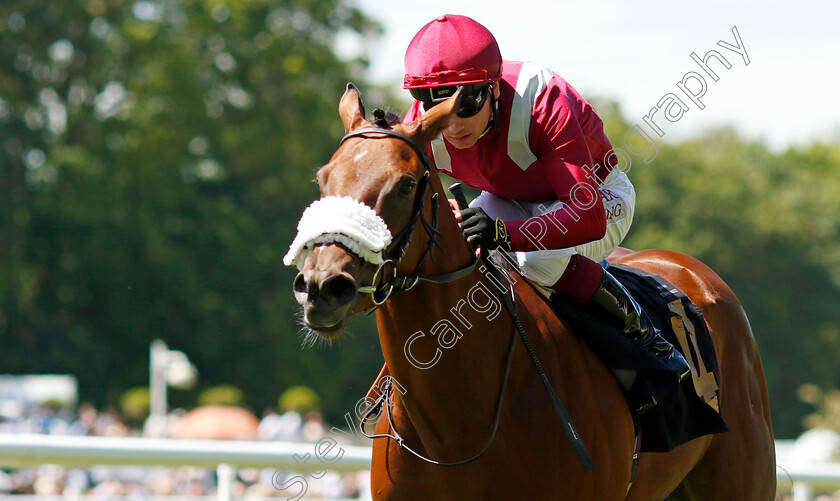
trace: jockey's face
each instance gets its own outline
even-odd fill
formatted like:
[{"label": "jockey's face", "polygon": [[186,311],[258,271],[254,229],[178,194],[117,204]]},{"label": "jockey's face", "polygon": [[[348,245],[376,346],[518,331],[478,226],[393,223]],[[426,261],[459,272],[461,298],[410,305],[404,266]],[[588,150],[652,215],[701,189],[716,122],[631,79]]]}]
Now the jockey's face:
[{"label": "jockey's face", "polygon": [[[448,142],[458,149],[465,149],[474,146],[486,129],[491,118],[493,100],[487,98],[482,109],[475,115],[467,118],[463,118],[454,114],[451,123],[443,130],[442,134]],[[497,85],[492,85],[493,97],[497,100],[500,93]]]}]

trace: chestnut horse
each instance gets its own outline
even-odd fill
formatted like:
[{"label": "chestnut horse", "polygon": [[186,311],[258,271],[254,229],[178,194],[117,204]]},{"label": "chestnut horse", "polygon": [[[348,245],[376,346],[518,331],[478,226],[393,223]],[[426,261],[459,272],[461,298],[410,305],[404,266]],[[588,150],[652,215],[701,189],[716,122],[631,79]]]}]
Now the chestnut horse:
[{"label": "chestnut horse", "polygon": [[[399,392],[391,391],[388,419],[378,419],[374,432],[380,436],[398,434],[402,439],[378,438],[373,443],[371,483],[374,500],[700,500],[766,501],[775,498],[775,457],[767,390],[759,353],[747,319],[735,295],[718,275],[699,261],[679,253],[657,250],[615,254],[616,261],[661,275],[687,294],[700,308],[713,336],[720,367],[720,410],[731,431],[699,437],[666,453],[642,453],[633,483],[634,425],[617,379],[534,288],[523,280],[511,280],[521,323],[557,395],[561,398],[595,466],[590,472],[582,468],[527,351],[521,348],[512,317],[503,310],[487,268],[476,260],[446,203],[438,173],[423,160],[425,148],[448,124],[459,95],[439,105],[414,122],[394,125],[391,133],[382,132],[383,121],[368,122],[358,89],[349,84],[338,108],[347,134],[331,160],[316,173],[323,200],[351,200],[376,221],[350,231],[326,230],[342,237],[309,238],[296,263],[301,270],[295,280],[295,297],[302,307],[305,325],[324,340],[338,338],[350,317],[381,302],[375,314],[387,372],[400,384]],[[372,235],[355,236],[386,224],[393,233],[377,248]],[[304,213],[298,237],[315,221]],[[326,226],[347,214],[327,211]],[[409,448],[419,455],[451,466],[433,464],[416,457]]]}]

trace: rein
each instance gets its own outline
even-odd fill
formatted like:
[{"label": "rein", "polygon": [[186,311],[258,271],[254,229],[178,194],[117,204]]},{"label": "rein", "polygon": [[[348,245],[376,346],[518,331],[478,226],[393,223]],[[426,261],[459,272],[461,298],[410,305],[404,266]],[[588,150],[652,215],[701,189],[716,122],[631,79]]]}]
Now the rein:
[{"label": "rein", "polygon": [[[431,224],[426,220],[423,213],[426,192],[431,184],[430,178],[431,166],[426,152],[411,138],[394,130],[380,127],[370,127],[349,132],[341,139],[341,143],[352,137],[374,138],[366,135],[375,133],[400,139],[408,143],[417,154],[425,170],[422,178],[413,213],[407,226],[396,237],[389,248],[383,251],[384,260],[375,273],[371,285],[359,287],[357,292],[370,293],[374,304],[373,311],[386,301],[394,291],[408,291],[421,281],[436,283],[453,282],[469,275],[475,268],[479,260],[475,256],[465,268],[433,277],[421,277],[416,274],[428,255],[434,263],[433,247],[437,246],[444,250],[437,238],[441,234],[437,227],[439,205],[437,192],[432,195],[433,213]],[[589,471],[594,468],[594,464],[574,426],[569,415],[549,381],[530,343],[519,318],[513,286],[511,283],[508,291],[500,291],[501,299],[512,319],[516,330],[523,342],[545,387],[555,412],[584,470]],[[516,344],[516,336],[511,336],[500,396],[496,407],[491,434],[482,450],[470,458],[454,462],[442,462],[425,457],[407,446],[394,425],[389,404],[385,405],[390,427],[394,434],[369,435],[363,427],[370,415],[380,410],[383,402],[389,401],[391,382],[389,378],[384,390],[360,421],[360,430],[368,438],[391,438],[401,447],[423,461],[440,466],[458,466],[477,460],[489,450],[495,438],[499,423]],[[404,277],[396,277],[396,266],[402,258],[419,219],[430,237],[426,250],[411,275]],[[376,284],[380,273],[388,262],[394,267],[394,276],[383,283],[386,291],[383,299],[377,299],[376,295],[381,289]],[[498,280],[502,272],[492,260],[482,251],[482,259]],[[466,206],[462,191],[452,190],[461,206]],[[505,253],[501,253],[506,259],[510,259]]]},{"label": "rein", "polygon": [[[553,408],[570,443],[585,473],[594,469],[594,464],[565,407],[553,388],[526,334],[519,317],[512,285],[509,294],[507,292],[501,293],[501,298],[513,321],[516,329],[545,387]],[[484,260],[498,280],[501,273],[498,266],[492,260],[483,255]],[[511,258],[504,252],[498,253],[511,264]]]},{"label": "rein", "polygon": [[[486,453],[494,441],[497,432],[506,391],[516,343],[516,336],[511,336],[511,342],[508,349],[508,353],[502,385],[501,394],[495,411],[491,434],[481,451],[469,458],[454,462],[444,462],[430,459],[415,451],[406,444],[404,439],[396,430],[391,413],[390,394],[392,385],[390,377],[386,382],[384,390],[361,419],[359,425],[361,433],[368,438],[372,439],[379,438],[391,438],[401,447],[416,457],[428,463],[440,466],[457,466],[469,463],[477,459]],[[363,426],[371,414],[380,412],[383,402],[387,402],[385,408],[392,434],[368,434]]]},{"label": "rein", "polygon": [[[384,390],[360,420],[359,427],[362,434],[368,438],[391,438],[402,448],[423,461],[439,466],[457,466],[469,463],[479,458],[488,451],[495,438],[499,423],[510,372],[517,337],[513,334],[509,347],[500,396],[497,404],[491,433],[484,447],[472,457],[463,460],[452,462],[437,461],[426,457],[415,451],[405,444],[404,438],[396,431],[391,414],[390,403],[391,379],[387,380]],[[565,407],[549,381],[520,321],[514,290],[511,283],[509,290],[500,293],[501,299],[513,321],[515,329],[524,344],[545,387],[554,410],[569,441],[584,471],[588,472],[594,469],[594,464]],[[379,413],[384,402],[392,434],[368,434],[365,429],[365,424],[373,413]],[[501,273],[497,265],[484,254],[481,259],[486,263],[498,282],[501,283]],[[634,457],[634,466],[638,457],[638,451]],[[510,259],[506,254],[501,253],[506,260]]]}]

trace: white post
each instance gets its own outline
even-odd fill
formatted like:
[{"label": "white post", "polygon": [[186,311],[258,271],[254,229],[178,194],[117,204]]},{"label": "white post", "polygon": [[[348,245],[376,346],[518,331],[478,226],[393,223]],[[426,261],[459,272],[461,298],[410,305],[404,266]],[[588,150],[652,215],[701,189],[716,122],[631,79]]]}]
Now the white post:
[{"label": "white post", "polygon": [[232,464],[226,463],[219,463],[217,467],[217,501],[232,501],[233,497],[232,492],[236,469]]},{"label": "white post", "polygon": [[164,341],[157,339],[152,342],[150,350],[150,401],[149,430],[151,438],[166,438],[167,393],[166,371],[167,363],[168,348]]},{"label": "white post", "polygon": [[801,482],[793,482],[792,495],[793,501],[814,501],[814,490],[809,484]]}]

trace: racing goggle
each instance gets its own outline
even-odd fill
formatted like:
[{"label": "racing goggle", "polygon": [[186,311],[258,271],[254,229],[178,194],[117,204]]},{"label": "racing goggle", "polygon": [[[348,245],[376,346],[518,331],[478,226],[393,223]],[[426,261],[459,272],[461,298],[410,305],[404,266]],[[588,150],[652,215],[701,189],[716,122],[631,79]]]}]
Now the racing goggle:
[{"label": "racing goggle", "polygon": [[455,94],[459,87],[463,87],[462,93],[459,106],[456,110],[457,117],[468,118],[474,116],[482,109],[490,94],[492,83],[482,82],[483,83],[470,84],[459,86],[419,88],[410,89],[411,95],[417,100],[422,102],[424,111],[428,111],[435,106],[448,99]]}]

